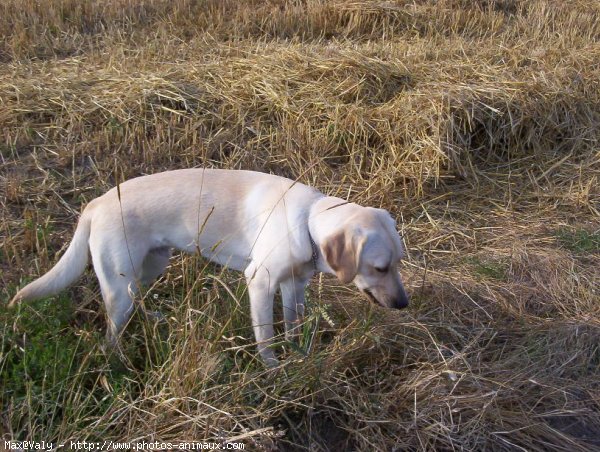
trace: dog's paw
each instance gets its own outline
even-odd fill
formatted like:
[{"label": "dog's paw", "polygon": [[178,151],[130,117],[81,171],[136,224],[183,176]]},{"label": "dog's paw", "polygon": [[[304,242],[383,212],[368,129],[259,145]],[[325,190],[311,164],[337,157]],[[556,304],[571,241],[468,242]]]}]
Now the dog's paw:
[{"label": "dog's paw", "polygon": [[267,369],[276,369],[279,365],[279,360],[275,356],[275,354],[271,348],[265,348],[261,350],[260,349],[259,354],[264,364]]},{"label": "dog's paw", "polygon": [[150,320],[156,321],[161,323],[166,321],[166,317],[159,311],[153,311],[145,310],[144,312],[146,317]]}]

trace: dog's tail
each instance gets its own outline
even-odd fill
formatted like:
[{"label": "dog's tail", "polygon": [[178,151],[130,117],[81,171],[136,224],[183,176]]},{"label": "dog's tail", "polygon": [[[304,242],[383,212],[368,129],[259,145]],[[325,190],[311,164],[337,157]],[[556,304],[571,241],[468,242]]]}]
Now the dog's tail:
[{"label": "dog's tail", "polygon": [[45,274],[18,291],[11,301],[8,306],[13,307],[17,302],[33,300],[56,294],[76,281],[86,268],[88,261],[88,244],[91,226],[91,216],[89,211],[84,210],[76,228],[73,239],[66,251],[54,267]]}]

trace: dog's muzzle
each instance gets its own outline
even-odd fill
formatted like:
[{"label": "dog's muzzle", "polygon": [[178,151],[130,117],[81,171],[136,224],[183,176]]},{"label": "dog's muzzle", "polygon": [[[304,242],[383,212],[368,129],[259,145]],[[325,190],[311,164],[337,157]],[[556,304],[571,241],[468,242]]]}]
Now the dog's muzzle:
[{"label": "dog's muzzle", "polygon": [[400,291],[397,298],[391,303],[385,303],[378,300],[369,289],[364,289],[363,291],[370,301],[381,306],[388,308],[399,309],[403,309],[409,306],[409,299],[405,291],[403,290]]},{"label": "dog's muzzle", "polygon": [[372,303],[376,304],[380,304],[378,301],[369,289],[364,289],[363,292]]}]

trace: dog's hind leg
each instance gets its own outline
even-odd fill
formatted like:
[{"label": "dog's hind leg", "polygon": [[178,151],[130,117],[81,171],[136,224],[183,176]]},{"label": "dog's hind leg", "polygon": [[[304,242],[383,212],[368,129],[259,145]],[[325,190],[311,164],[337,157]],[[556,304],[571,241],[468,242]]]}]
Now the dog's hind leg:
[{"label": "dog's hind leg", "polygon": [[116,348],[119,338],[133,311],[133,297],[138,290],[139,280],[137,276],[141,269],[143,259],[146,253],[131,246],[126,246],[124,242],[104,240],[94,241],[95,237],[90,237],[90,247],[94,269],[98,279],[106,309],[107,317],[107,328],[106,337],[109,348]]},{"label": "dog's hind leg", "polygon": [[[168,247],[162,247],[158,248],[152,249],[146,254],[141,267],[140,281],[142,285],[147,286],[151,285],[157,278],[161,276],[168,265],[172,253],[172,249]],[[145,315],[149,318],[158,321],[163,321],[165,318],[161,312],[155,311],[145,310]]]},{"label": "dog's hind leg", "polygon": [[159,248],[151,249],[144,258],[141,269],[140,280],[143,285],[149,285],[161,275],[169,264],[169,260],[171,256],[171,249],[168,247],[161,247]]},{"label": "dog's hind leg", "polygon": [[299,327],[304,317],[304,307],[305,299],[304,292],[308,279],[298,278],[290,278],[281,282],[280,286],[283,304],[283,309],[285,324],[285,335],[287,340],[293,340],[297,335],[299,331]]}]

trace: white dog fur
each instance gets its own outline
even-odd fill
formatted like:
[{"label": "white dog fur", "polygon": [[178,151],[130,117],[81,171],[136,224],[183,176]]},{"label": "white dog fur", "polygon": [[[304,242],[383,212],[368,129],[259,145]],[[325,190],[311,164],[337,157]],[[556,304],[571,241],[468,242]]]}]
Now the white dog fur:
[{"label": "white dog fur", "polygon": [[393,219],[385,210],[360,206],[335,197],[326,196],[313,188],[279,176],[249,171],[209,169],[183,169],[130,179],[89,203],[82,213],[71,243],[57,264],[47,273],[19,291],[9,304],[56,294],[76,281],[88,264],[88,249],[98,278],[108,317],[107,341],[114,347],[133,310],[132,296],[140,283],[148,284],[162,273],[168,264],[172,249],[201,254],[212,261],[243,272],[247,280],[253,326],[260,356],[269,367],[277,363],[273,347],[273,301],[276,290],[281,288],[286,336],[292,338],[304,312],[304,290],[313,274],[318,271],[335,274],[344,283],[352,282],[373,301],[390,308],[406,308],[408,300],[396,267],[403,254],[403,247]]}]

